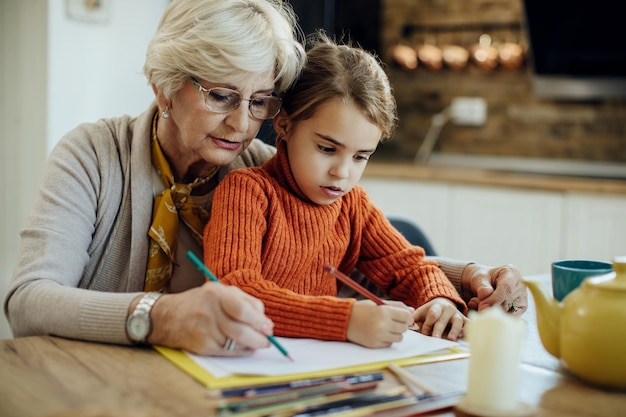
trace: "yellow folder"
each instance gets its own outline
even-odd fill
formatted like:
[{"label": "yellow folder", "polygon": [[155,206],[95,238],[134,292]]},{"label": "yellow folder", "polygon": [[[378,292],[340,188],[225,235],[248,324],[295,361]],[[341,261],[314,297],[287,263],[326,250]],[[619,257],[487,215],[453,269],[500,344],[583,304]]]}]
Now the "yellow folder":
[{"label": "yellow folder", "polygon": [[[231,375],[223,377],[215,377],[191,357],[181,350],[158,346],[153,346],[157,351],[194,378],[209,388],[233,388],[278,383],[302,379],[315,378],[377,371],[385,369],[390,361],[374,362],[346,367],[328,369],[321,371],[268,376],[262,375]],[[454,347],[444,351],[391,361],[400,366],[406,366],[467,358],[470,354],[462,349]]]}]

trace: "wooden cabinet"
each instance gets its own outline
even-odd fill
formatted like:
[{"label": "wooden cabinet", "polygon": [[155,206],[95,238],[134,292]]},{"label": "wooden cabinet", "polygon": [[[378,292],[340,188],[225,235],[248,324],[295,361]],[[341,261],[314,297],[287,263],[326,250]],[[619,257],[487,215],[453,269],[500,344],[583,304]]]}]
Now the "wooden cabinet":
[{"label": "wooden cabinet", "polygon": [[562,228],[560,220],[563,202],[562,196],[547,192],[479,186],[448,186],[453,208],[450,213],[448,236],[450,256],[473,260],[492,265],[507,263],[515,264],[525,274],[533,274],[548,271],[552,260],[559,258],[559,242]]},{"label": "wooden cabinet", "polygon": [[515,264],[525,276],[549,271],[551,262],[557,259],[572,258],[583,258],[607,260],[618,254],[626,254],[626,195],[616,195],[464,184],[430,181],[365,177],[361,182],[374,202],[388,215],[398,215],[412,219],[423,229],[440,255],[471,260],[490,265]]},{"label": "wooden cabinet", "polygon": [[600,195],[588,193],[569,193],[567,200],[567,204],[564,208],[564,225],[562,240],[564,253],[567,257],[576,258],[585,258],[609,260],[616,255],[626,255],[626,196]]}]

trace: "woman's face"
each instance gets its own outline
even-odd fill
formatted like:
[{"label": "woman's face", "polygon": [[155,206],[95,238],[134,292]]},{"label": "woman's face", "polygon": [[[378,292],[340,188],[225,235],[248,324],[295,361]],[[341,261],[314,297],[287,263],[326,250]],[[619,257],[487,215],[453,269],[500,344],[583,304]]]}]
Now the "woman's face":
[{"label": "woman's face", "polygon": [[[169,103],[157,91],[157,99],[162,110],[168,103],[169,118],[160,117],[157,131],[160,144],[175,172],[182,176],[188,173],[192,175],[200,175],[205,171],[215,166],[228,165],[247,148],[257,133],[263,121],[251,116],[248,109],[248,101],[242,101],[238,108],[226,113],[217,113],[209,111],[205,106],[204,95],[189,78],[180,90],[173,95]],[[272,73],[262,75],[252,76],[247,84],[237,85],[208,83],[198,79],[203,88],[223,87],[238,91],[244,99],[257,94],[270,95],[274,90]]]},{"label": "woman's face", "polygon": [[[346,103],[338,99],[334,99],[321,104],[312,117],[294,122],[287,122],[285,131],[281,132],[287,143],[289,162],[294,178],[302,192],[314,203],[322,205],[329,205],[351,190],[359,181],[370,157],[376,149],[381,137],[381,130],[374,124],[370,122],[352,102]],[[280,113],[276,118],[285,118],[284,113]]]}]

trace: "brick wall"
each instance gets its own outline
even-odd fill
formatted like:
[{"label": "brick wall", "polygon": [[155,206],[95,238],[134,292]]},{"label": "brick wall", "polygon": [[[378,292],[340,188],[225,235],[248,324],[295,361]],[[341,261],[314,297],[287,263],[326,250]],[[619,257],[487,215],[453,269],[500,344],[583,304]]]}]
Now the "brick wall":
[{"label": "brick wall", "polygon": [[626,100],[596,102],[561,102],[537,98],[533,93],[529,67],[525,65],[518,69],[496,68],[488,72],[471,63],[461,70],[448,69],[430,70],[421,65],[412,70],[403,69],[392,60],[391,47],[399,43],[415,46],[434,41],[440,46],[446,43],[452,43],[467,47],[476,42],[481,33],[490,33],[494,42],[515,41],[526,47],[521,0],[381,0],[381,58],[387,63],[391,81],[398,101],[400,123],[393,140],[383,145],[380,151],[383,156],[400,159],[412,158],[421,144],[430,124],[432,116],[446,107],[454,96],[482,96],[488,104],[488,116],[486,125],[481,127],[463,127],[448,123],[441,132],[435,151],[447,153],[518,156],[599,161],[626,162]]}]

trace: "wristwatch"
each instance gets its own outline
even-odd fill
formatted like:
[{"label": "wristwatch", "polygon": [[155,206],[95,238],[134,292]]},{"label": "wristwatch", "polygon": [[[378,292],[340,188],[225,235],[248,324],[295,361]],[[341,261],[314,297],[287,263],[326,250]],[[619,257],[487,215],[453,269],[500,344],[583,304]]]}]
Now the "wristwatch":
[{"label": "wristwatch", "polygon": [[126,328],[127,334],[130,340],[135,343],[145,343],[152,330],[152,325],[150,315],[151,309],[162,294],[158,292],[149,292],[142,296],[142,297],[131,314],[128,317],[126,323]]}]

